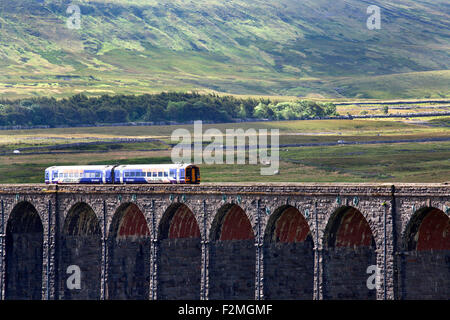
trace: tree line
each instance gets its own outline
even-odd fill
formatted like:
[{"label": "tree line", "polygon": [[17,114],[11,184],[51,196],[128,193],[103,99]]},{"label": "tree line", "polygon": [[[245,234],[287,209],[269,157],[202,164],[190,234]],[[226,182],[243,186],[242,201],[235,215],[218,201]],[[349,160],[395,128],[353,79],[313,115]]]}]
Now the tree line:
[{"label": "tree line", "polygon": [[207,94],[175,92],[164,92],[156,94],[130,95],[104,95],[97,97],[90,97],[80,94],[59,100],[45,97],[15,100],[0,100],[0,126],[14,126],[18,125],[31,126],[42,125],[51,126],[62,125],[73,126],[85,124],[140,122],[166,122],[170,121],[183,122],[198,120],[217,122],[229,122],[238,119],[258,119],[281,120],[319,118],[337,116],[336,107],[331,103],[321,103],[304,100],[289,102],[272,101],[268,99],[238,98],[231,96],[219,96],[215,94]]}]

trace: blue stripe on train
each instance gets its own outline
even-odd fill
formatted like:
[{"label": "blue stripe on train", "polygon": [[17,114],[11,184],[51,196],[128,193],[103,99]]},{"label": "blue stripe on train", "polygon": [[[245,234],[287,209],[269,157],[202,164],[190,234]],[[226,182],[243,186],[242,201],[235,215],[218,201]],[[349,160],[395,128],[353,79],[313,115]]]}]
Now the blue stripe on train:
[{"label": "blue stripe on train", "polygon": [[126,183],[147,183],[147,180],[144,178],[123,178],[123,182]]},{"label": "blue stripe on train", "polygon": [[103,183],[102,179],[100,178],[81,178],[79,182],[80,183],[87,183],[85,184],[92,183]]}]

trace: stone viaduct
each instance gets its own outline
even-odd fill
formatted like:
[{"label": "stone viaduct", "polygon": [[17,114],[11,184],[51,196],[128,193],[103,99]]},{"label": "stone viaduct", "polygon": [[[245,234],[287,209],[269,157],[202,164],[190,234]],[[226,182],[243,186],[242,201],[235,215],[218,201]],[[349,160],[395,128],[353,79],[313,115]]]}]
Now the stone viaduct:
[{"label": "stone viaduct", "polygon": [[[1,214],[0,223],[0,299],[10,299],[288,299],[450,299],[450,184],[230,184],[224,183],[195,185],[0,185]],[[80,287],[76,287],[78,274]]]}]

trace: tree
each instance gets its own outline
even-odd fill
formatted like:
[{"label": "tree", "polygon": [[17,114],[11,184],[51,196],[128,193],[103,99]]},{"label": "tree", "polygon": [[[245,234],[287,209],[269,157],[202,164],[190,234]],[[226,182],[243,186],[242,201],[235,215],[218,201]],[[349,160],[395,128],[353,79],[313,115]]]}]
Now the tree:
[{"label": "tree", "polygon": [[265,119],[269,118],[269,110],[268,105],[265,104],[261,102],[255,107],[253,114],[256,118],[263,119]]}]

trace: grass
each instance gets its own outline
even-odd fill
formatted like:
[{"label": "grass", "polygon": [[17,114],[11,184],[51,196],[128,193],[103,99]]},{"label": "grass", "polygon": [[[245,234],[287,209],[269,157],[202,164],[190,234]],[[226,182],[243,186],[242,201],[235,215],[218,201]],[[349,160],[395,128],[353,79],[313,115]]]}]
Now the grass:
[{"label": "grass", "polygon": [[[315,147],[287,147],[280,149],[280,163],[279,174],[265,177],[260,174],[261,165],[213,164],[209,165],[201,164],[202,182],[240,182],[244,181],[267,182],[273,181],[278,182],[442,182],[450,180],[450,142],[441,142],[376,144],[372,145],[342,145]],[[280,142],[284,144],[347,141],[359,141],[417,139],[441,137],[450,137],[450,127],[442,125],[411,124],[400,121],[376,120],[315,120],[311,121],[292,121],[205,125],[203,130],[214,127],[224,132],[227,128],[260,129],[276,128],[280,130]],[[167,163],[171,163],[171,150],[156,142],[140,142],[128,144],[103,144],[69,148],[61,150],[57,153],[8,155],[0,156],[0,183],[33,183],[42,182],[44,169],[53,165]],[[51,145],[72,142],[61,138],[73,137],[77,142],[94,141],[98,138],[106,140],[121,137],[155,137],[170,142],[170,134],[177,126],[154,126],[150,127],[104,127],[24,130],[0,132],[0,150],[10,150],[19,146]],[[141,151],[154,148],[164,149],[157,151]],[[192,126],[180,126],[188,129],[192,131]],[[438,122],[433,118],[430,123]],[[448,119],[443,118],[445,124]]]},{"label": "grass", "polygon": [[450,127],[450,117],[440,117],[442,118],[438,118],[430,120],[429,123],[430,124],[434,126],[445,127]]}]

